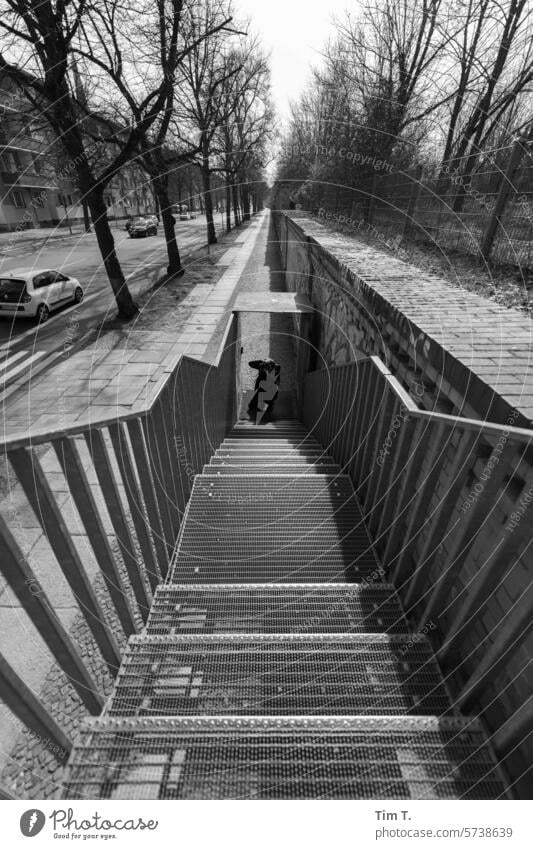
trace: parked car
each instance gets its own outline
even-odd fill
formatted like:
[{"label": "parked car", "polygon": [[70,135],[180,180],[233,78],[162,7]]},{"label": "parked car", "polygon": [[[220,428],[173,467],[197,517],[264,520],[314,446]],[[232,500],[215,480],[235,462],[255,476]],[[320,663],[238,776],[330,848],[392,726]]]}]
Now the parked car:
[{"label": "parked car", "polygon": [[189,213],[185,211],[186,212],[181,211],[179,215],[179,220],[182,221],[186,221],[190,219],[190,217]]},{"label": "parked car", "polygon": [[52,269],[16,269],[0,276],[0,317],[19,317],[23,318],[32,317],[39,323],[45,322],[52,311],[69,302],[80,303],[83,299],[83,290],[78,280]]},{"label": "parked car", "polygon": [[129,228],[129,234],[130,238],[146,237],[152,235],[157,235],[157,229],[158,223],[155,216],[143,216],[135,218],[134,220]]}]

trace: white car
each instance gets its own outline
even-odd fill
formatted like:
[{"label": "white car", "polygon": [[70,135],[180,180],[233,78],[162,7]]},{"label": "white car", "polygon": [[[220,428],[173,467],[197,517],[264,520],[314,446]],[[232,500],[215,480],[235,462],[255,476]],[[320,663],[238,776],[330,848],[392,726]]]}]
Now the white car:
[{"label": "white car", "polygon": [[50,312],[69,302],[80,303],[83,299],[83,290],[78,280],[52,269],[16,269],[4,274],[0,274],[0,317],[8,317],[35,318],[38,323],[44,322],[49,318]]}]

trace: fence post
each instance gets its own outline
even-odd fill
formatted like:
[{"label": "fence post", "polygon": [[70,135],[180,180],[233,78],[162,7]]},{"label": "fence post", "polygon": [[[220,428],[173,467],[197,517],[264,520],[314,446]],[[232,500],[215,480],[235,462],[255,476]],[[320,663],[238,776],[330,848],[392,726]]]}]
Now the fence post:
[{"label": "fence post", "polygon": [[512,181],[523,154],[523,145],[524,139],[518,137],[513,145],[505,173],[502,176],[494,208],[490,217],[484,234],[482,239],[481,250],[482,257],[486,260],[489,258],[503,215],[513,187]]},{"label": "fence post", "polygon": [[371,179],[370,188],[366,206],[367,207],[366,216],[366,223],[371,224],[373,223],[375,206],[375,198],[377,186],[377,174],[374,172]]},{"label": "fence post", "polygon": [[421,180],[423,169],[421,165],[418,165],[414,170],[410,194],[407,209],[405,215],[403,238],[405,239],[409,238],[414,231],[413,219],[421,187]]}]

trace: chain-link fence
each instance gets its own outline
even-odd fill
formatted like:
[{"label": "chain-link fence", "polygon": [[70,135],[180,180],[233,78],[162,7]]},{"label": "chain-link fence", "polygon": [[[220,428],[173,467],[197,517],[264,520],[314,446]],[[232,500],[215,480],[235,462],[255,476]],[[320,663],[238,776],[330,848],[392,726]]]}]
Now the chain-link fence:
[{"label": "chain-link fence", "polygon": [[533,269],[533,151],[520,141],[511,146],[491,151],[483,155],[469,177],[462,177],[468,165],[466,158],[456,159],[447,171],[432,175],[420,166],[386,173],[375,172],[355,179],[353,187],[331,184],[318,187],[313,201],[306,199],[305,206],[344,221],[359,229],[362,222],[389,237],[393,236],[427,241],[447,251],[454,250],[480,256],[495,262],[512,264],[527,269]]}]

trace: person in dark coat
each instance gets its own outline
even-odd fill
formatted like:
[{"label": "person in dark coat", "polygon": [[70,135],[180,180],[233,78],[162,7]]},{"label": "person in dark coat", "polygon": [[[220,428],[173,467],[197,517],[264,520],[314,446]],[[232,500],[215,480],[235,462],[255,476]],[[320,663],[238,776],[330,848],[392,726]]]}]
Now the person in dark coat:
[{"label": "person in dark coat", "polygon": [[267,413],[271,413],[274,403],[279,391],[280,375],[280,365],[270,358],[264,358],[266,359],[250,361],[249,366],[258,370],[258,375],[255,382],[254,390],[254,394],[248,406],[248,414],[251,420],[258,424]]}]

